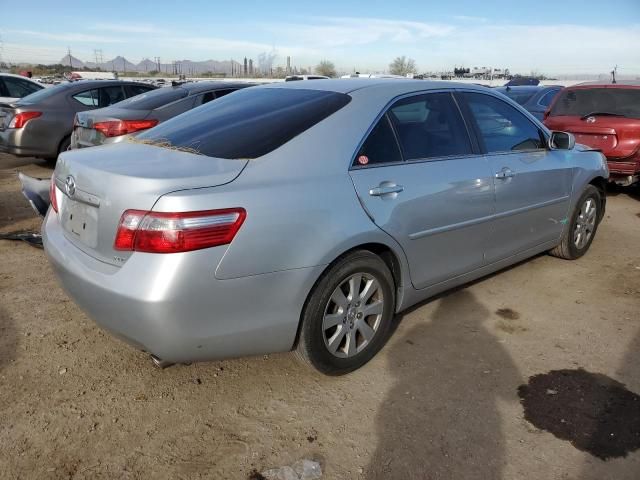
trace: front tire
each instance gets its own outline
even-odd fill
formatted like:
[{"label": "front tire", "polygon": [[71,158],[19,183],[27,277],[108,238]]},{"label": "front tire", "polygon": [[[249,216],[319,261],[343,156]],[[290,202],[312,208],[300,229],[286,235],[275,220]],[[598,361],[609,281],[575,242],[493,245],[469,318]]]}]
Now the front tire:
[{"label": "front tire", "polygon": [[395,290],[393,277],[388,267],[380,257],[366,250],[360,250],[350,253],[338,261],[325,272],[312,291],[305,306],[299,338],[295,353],[303,362],[328,375],[342,375],[358,369],[370,360],[385,344],[390,333],[395,306]]},{"label": "front tire", "polygon": [[602,200],[600,191],[592,185],[588,185],[578,201],[571,216],[570,221],[564,233],[560,244],[548,253],[554,256],[565,259],[572,260],[579,258],[587,252],[595,236],[600,221],[602,216]]}]

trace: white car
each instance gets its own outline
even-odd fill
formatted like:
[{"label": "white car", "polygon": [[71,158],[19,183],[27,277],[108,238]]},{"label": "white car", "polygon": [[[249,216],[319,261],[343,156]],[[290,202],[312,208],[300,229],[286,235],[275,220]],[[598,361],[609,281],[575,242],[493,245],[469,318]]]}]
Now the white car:
[{"label": "white car", "polygon": [[45,88],[43,85],[23,76],[5,73],[0,73],[0,103],[12,103],[30,94]]}]

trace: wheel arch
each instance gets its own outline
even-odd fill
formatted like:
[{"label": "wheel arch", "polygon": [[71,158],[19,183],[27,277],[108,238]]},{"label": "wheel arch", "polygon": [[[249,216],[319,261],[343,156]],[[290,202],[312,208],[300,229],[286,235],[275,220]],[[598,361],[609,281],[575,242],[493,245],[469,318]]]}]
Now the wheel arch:
[{"label": "wheel arch", "polygon": [[366,250],[376,255],[381,258],[390,270],[393,278],[396,295],[396,301],[393,309],[402,303],[403,288],[403,267],[398,253],[394,251],[392,247],[383,243],[377,242],[369,242],[353,246],[343,251],[338,255],[329,263],[325,267],[316,279],[312,287],[309,291],[299,315],[298,324],[295,339],[292,348],[295,349],[298,344],[301,329],[304,315],[310,297],[317,285],[329,269],[330,269],[343,258],[355,251],[362,250]]},{"label": "wheel arch", "polygon": [[600,211],[600,218],[599,220],[603,218],[605,213],[606,201],[607,179],[601,176],[597,176],[590,181],[589,184],[595,187],[600,193],[601,200]]}]

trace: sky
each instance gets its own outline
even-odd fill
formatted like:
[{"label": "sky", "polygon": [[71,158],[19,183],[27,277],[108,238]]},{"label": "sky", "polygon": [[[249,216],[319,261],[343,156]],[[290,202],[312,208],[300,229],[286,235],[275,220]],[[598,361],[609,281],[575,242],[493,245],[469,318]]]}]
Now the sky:
[{"label": "sky", "polygon": [[403,55],[414,59],[420,72],[452,70],[454,66],[508,68],[511,72],[527,74],[533,71],[549,75],[604,74],[617,65],[620,75],[640,75],[640,0],[512,0],[508,1],[474,0],[402,0],[368,1],[326,0],[310,2],[300,0],[240,1],[168,0],[50,1],[30,0],[26,3],[9,0],[0,0],[0,57],[7,62],[56,63],[70,50],[73,56],[85,61],[95,61],[95,50],[101,50],[104,61],[120,55],[135,63],[145,58],[161,57],[162,62],[187,59],[196,61],[253,58],[264,52],[275,52],[275,65],[285,65],[287,55],[298,68],[312,66],[323,60],[330,60],[342,71],[384,71],[395,57]]}]

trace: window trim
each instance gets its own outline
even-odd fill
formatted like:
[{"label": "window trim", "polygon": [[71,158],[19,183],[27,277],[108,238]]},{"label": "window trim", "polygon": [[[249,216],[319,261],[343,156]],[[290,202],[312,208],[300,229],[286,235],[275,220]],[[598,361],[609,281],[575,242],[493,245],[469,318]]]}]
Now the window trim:
[{"label": "window trim", "polygon": [[[464,116],[469,118],[467,124],[470,124],[475,138],[480,149],[482,155],[514,155],[518,154],[539,152],[548,150],[548,134],[529,118],[530,113],[518,104],[517,108],[497,96],[490,93],[467,89],[456,90],[456,97],[460,97],[459,100],[464,112]],[[476,94],[494,98],[499,101],[501,101],[509,107],[519,113],[538,131],[542,147],[531,149],[488,152],[475,118],[469,106],[465,94],[469,93]]]},{"label": "window trim", "polygon": [[[483,155],[474,134],[472,134],[470,125],[469,125],[455,94],[458,89],[440,89],[424,90],[411,92],[397,96],[390,100],[383,108],[369,127],[357,147],[351,158],[348,171],[401,165],[462,159],[466,159]],[[449,94],[460,116],[461,121],[464,125],[472,152],[465,155],[452,155],[413,159],[407,160],[402,149],[395,126],[387,114],[389,111],[397,102],[406,98],[416,97],[438,93],[442,93]],[[387,117],[387,121],[390,123],[402,160],[400,161],[368,165],[362,165],[356,164],[356,159],[361,149],[373,130],[378,124],[383,115]]]}]

